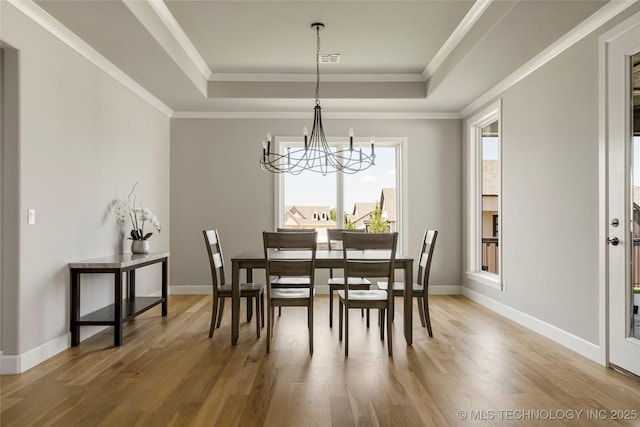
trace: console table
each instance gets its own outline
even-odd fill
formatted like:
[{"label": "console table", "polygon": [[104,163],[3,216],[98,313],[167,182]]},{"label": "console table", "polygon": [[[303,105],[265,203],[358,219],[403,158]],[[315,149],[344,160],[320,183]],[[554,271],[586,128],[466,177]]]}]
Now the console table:
[{"label": "console table", "polygon": [[[114,326],[114,346],[120,346],[122,341],[122,324],[133,318],[139,314],[157,305],[162,303],[162,316],[167,316],[167,298],[168,264],[169,253],[152,253],[148,254],[123,254],[70,263],[69,267],[71,275],[70,298],[71,303],[70,310],[71,319],[70,323],[71,341],[72,346],[78,346],[80,325],[101,325]],[[81,274],[106,274],[114,274],[115,300],[113,304],[80,317],[80,280]],[[162,262],[162,297],[135,297],[135,269]],[[127,273],[128,292],[124,300],[122,293],[122,274]]]}]

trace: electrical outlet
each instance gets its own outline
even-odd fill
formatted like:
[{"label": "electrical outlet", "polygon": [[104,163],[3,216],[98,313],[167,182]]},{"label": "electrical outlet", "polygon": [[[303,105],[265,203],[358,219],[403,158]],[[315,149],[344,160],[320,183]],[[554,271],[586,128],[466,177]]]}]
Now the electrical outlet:
[{"label": "electrical outlet", "polygon": [[28,209],[28,214],[27,221],[28,225],[32,225],[36,223],[36,213],[35,209]]}]

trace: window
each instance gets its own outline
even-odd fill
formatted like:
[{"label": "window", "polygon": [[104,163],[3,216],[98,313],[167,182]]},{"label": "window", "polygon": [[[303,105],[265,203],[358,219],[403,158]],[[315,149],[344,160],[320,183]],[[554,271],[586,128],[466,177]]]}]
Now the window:
[{"label": "window", "polygon": [[[326,242],[326,228],[350,228],[365,229],[371,232],[400,231],[401,184],[402,140],[398,138],[376,139],[375,150],[375,165],[366,170],[355,174],[331,173],[326,176],[312,172],[304,172],[298,175],[276,174],[277,199],[276,204],[276,228],[314,228],[318,233],[318,241],[322,243]],[[276,149],[283,151],[287,147],[302,146],[302,140],[290,138],[276,138]],[[370,139],[354,139],[354,146],[370,150]],[[347,139],[328,139],[329,144],[336,147],[347,144]]]},{"label": "window", "polygon": [[467,222],[467,275],[475,280],[493,287],[502,289],[501,272],[501,232],[500,228],[501,216],[501,206],[500,111],[500,103],[498,102],[469,119],[467,125],[468,151],[469,155],[467,169],[468,175]]}]

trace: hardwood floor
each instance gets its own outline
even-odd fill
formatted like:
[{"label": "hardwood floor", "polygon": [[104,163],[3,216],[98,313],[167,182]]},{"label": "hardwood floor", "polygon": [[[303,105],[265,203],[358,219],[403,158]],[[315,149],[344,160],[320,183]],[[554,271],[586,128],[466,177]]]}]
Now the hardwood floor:
[{"label": "hardwood floor", "polygon": [[[315,300],[314,355],[309,355],[305,308],[285,308],[276,322],[271,354],[265,354],[265,333],[257,340],[253,323],[247,323],[243,313],[238,346],[230,346],[230,313],[227,305],[222,326],[210,340],[208,334],[212,296],[170,296],[168,318],[160,317],[160,308],[154,308],[124,326],[122,347],[114,348],[111,329],[86,340],[21,375],[1,376],[1,426],[331,426],[371,425],[376,426],[493,426],[543,426],[640,425],[640,383],[596,364],[460,296],[434,296],[430,302],[434,336],[430,339],[415,313],[414,346],[406,346],[402,332],[402,315],[395,314],[393,359],[387,356],[386,342],[381,341],[374,313],[369,331],[357,310],[351,313],[350,356],[345,359],[335,320],[332,330],[328,325],[328,297],[319,295]],[[612,420],[616,415],[631,420]],[[396,311],[402,310],[398,300]]]}]

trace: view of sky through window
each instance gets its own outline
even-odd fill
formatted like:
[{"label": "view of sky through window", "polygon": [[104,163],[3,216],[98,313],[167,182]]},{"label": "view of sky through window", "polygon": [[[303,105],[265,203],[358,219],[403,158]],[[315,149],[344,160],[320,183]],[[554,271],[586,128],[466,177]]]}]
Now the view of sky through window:
[{"label": "view of sky through window", "polygon": [[[354,174],[344,176],[344,209],[349,213],[353,210],[354,202],[375,202],[380,200],[380,196],[382,188],[396,188],[396,151],[394,147],[375,147],[376,157],[375,165],[364,171]],[[312,172],[304,172],[298,175],[284,174],[284,181],[285,193],[284,202],[285,206],[303,205],[336,207],[337,201],[337,180],[335,172],[326,176]]]}]

